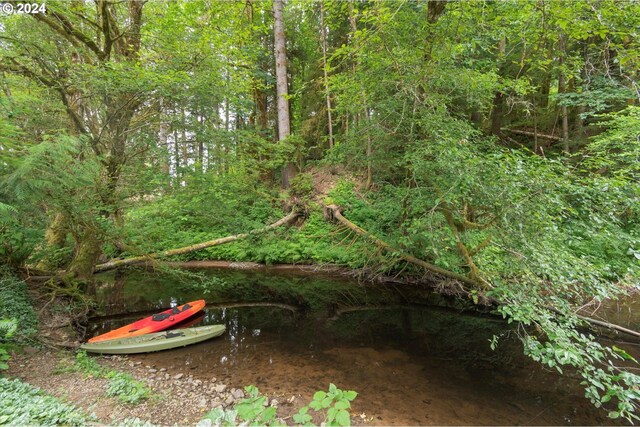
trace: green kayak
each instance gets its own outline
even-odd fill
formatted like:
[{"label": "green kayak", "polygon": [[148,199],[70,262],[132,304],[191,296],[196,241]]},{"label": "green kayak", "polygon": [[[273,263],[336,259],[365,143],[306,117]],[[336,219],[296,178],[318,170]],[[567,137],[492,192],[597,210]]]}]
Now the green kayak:
[{"label": "green kayak", "polygon": [[205,326],[181,329],[171,330],[132,337],[102,341],[93,343],[86,343],[80,346],[80,348],[89,352],[107,354],[127,354],[153,352],[180,347],[204,341],[208,339],[222,335],[225,331],[225,325],[210,325]]}]

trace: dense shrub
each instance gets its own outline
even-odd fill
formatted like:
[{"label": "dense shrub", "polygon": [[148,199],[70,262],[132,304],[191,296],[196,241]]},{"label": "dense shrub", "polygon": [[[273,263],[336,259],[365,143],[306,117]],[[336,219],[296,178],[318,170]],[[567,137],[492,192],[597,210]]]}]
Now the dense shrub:
[{"label": "dense shrub", "polygon": [[[18,326],[17,330],[12,339],[16,341],[23,341],[34,336],[38,325],[37,314],[33,307],[32,303],[27,291],[27,286],[25,282],[15,277],[7,269],[0,269],[0,319],[13,319]],[[4,338],[0,335],[0,342]]]}]

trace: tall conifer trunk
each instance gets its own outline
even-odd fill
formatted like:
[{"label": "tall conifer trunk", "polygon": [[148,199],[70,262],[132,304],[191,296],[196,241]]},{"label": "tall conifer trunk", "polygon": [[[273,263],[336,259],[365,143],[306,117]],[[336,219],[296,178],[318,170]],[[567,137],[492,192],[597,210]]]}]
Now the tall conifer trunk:
[{"label": "tall conifer trunk", "polygon": [[[284,4],[284,0],[273,0],[274,28],[274,44],[276,68],[277,117],[278,129],[278,142],[282,141],[290,135],[290,119],[288,93],[287,62],[286,53],[286,39],[284,31],[284,18],[283,14]],[[294,164],[290,160],[283,166],[282,177],[282,188],[289,188],[291,180],[296,175],[296,169]]]}]

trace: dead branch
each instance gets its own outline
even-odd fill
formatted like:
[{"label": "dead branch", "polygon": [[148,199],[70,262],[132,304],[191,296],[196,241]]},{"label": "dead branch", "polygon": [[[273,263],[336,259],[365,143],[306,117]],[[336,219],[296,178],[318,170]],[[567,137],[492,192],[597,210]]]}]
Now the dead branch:
[{"label": "dead branch", "polygon": [[543,134],[533,132],[511,129],[505,128],[501,128],[501,131],[504,131],[519,135],[529,136],[542,138],[558,142],[560,142],[564,140],[560,137],[558,137],[553,135]]}]

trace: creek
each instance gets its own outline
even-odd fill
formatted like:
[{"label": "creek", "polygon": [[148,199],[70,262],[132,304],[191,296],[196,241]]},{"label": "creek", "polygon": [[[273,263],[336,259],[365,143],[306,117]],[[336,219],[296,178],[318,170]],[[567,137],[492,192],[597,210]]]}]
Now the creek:
[{"label": "creek", "polygon": [[[611,423],[604,412],[596,409],[584,398],[578,379],[569,374],[562,377],[526,358],[512,328],[499,318],[465,311],[452,299],[443,298],[418,287],[364,284],[351,279],[323,274],[296,274],[291,272],[208,269],[199,272],[205,279],[154,272],[134,272],[100,275],[95,290],[99,316],[91,320],[87,332],[89,336],[104,332],[170,306],[204,298],[208,303],[200,324],[224,323],[228,330],[222,337],[188,347],[162,352],[128,356],[134,362],[203,379],[215,378],[236,388],[251,384],[282,402],[297,396],[298,407],[309,401],[316,390],[326,390],[330,383],[359,393],[351,413],[364,418],[361,423],[386,425],[599,425]],[[497,351],[492,351],[489,344],[494,334],[500,337]]]}]

